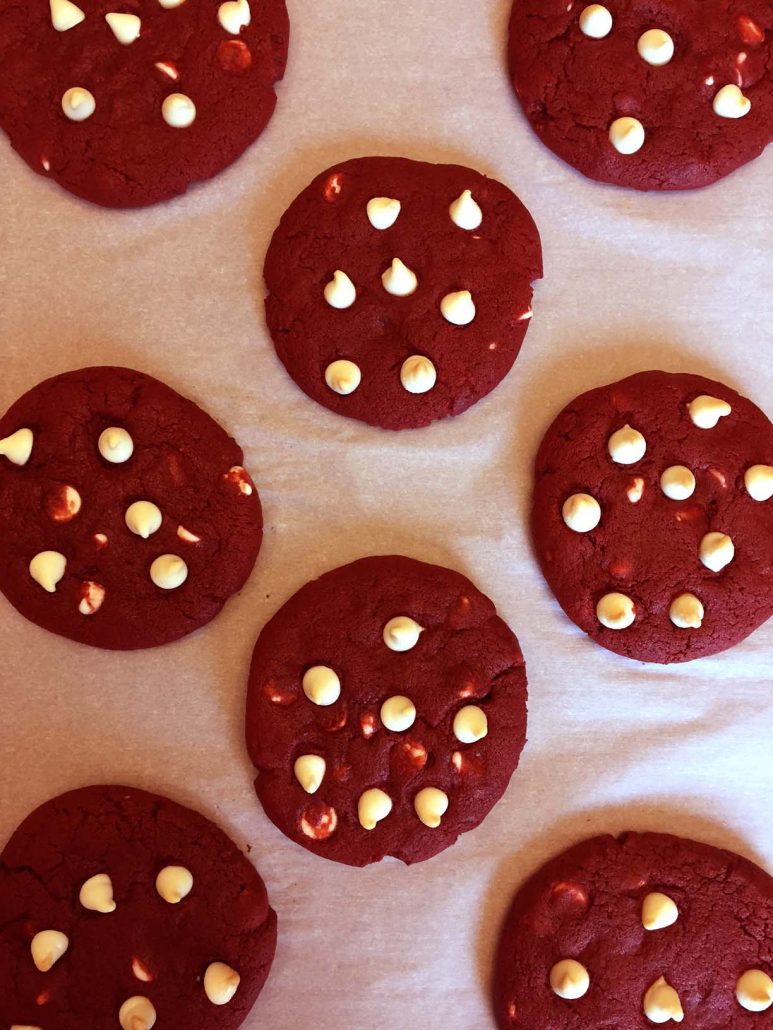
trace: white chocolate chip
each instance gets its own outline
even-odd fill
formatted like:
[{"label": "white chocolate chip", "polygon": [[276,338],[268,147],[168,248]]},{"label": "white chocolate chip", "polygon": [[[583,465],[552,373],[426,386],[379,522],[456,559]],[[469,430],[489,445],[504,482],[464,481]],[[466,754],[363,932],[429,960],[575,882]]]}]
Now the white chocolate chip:
[{"label": "white chocolate chip", "polygon": [[639,503],[643,495],[645,483],[644,479],[640,477],[634,477],[627,488],[626,493],[629,501],[635,504]]},{"label": "white chocolate chip", "polygon": [[750,969],[743,973],[737,982],[735,992],[737,1001],[746,1010],[752,1012],[760,1012],[765,1011],[773,1005],[773,979],[764,971],[757,969]]},{"label": "white chocolate chip", "polygon": [[79,895],[80,903],[85,909],[103,914],[108,914],[114,912],[116,908],[113,893],[113,887],[111,879],[107,873],[100,873],[90,878],[82,885]]},{"label": "white chocolate chip", "polygon": [[138,957],[134,956],[132,959],[131,967],[134,977],[142,982],[153,982],[153,976],[146,966]]},{"label": "white chocolate chip", "polygon": [[681,1023],[685,1016],[676,990],[668,984],[664,977],[660,978],[652,984],[645,994],[643,1002],[644,1013],[648,1020],[657,1024],[662,1024],[671,1021]]},{"label": "white chocolate chip", "polygon": [[675,465],[664,470],[660,478],[661,489],[664,495],[670,499],[680,501],[688,499],[694,493],[696,486],[696,480],[692,471],[685,466]]},{"label": "white chocolate chip", "polygon": [[36,1026],[26,1025],[13,1024],[9,1030],[41,1030],[41,1028]]},{"label": "white chocolate chip", "polygon": [[352,281],[346,273],[337,269],[333,274],[333,279],[327,283],[324,289],[324,297],[328,305],[338,310],[346,310],[354,304],[356,297],[356,290]]},{"label": "white chocolate chip", "polygon": [[358,803],[358,818],[362,827],[367,830],[373,830],[377,824],[389,815],[392,809],[392,801],[389,795],[377,788],[372,788],[361,793]]},{"label": "white chocolate chip", "polygon": [[367,216],[372,226],[378,230],[385,230],[389,228],[396,222],[401,210],[401,202],[395,199],[382,197],[370,199],[367,205]]},{"label": "white chocolate chip", "polygon": [[703,536],[700,545],[699,554],[701,562],[705,567],[714,572],[719,572],[733,560],[735,553],[734,543],[729,535],[719,532],[709,532]]},{"label": "white chocolate chip", "polygon": [[94,540],[96,545],[98,549],[102,549],[106,546],[108,542],[108,538],[106,534],[102,533],[95,533],[94,536]]},{"label": "white chocolate chip", "polygon": [[141,28],[141,19],[137,15],[125,13],[109,13],[104,16],[106,21],[118,42],[124,45],[128,45],[139,39]]},{"label": "white chocolate chip", "polygon": [[381,277],[384,289],[391,295],[398,297],[404,297],[412,295],[417,289],[418,281],[414,272],[410,269],[398,258],[394,258],[389,268],[385,270]]},{"label": "white chocolate chip", "polygon": [[359,386],[361,382],[361,371],[357,364],[347,359],[338,359],[327,366],[325,373],[325,380],[328,387],[339,395],[347,396],[353,393]]},{"label": "white chocolate chip", "polygon": [[186,0],[158,0],[161,7],[168,10],[177,8],[183,4]]},{"label": "white chocolate chip", "polygon": [[143,539],[147,539],[161,528],[162,520],[162,514],[158,506],[151,502],[141,500],[131,504],[125,514],[125,522],[129,530]]},{"label": "white chocolate chip", "polygon": [[773,496],[773,466],[758,464],[747,469],[744,475],[744,481],[747,492],[752,499],[759,502],[767,501]]},{"label": "white chocolate chip", "polygon": [[486,714],[481,707],[469,704],[458,711],[453,722],[453,730],[455,738],[463,743],[468,744],[474,743],[486,737],[488,730],[488,722]]},{"label": "white chocolate chip", "polygon": [[69,0],[50,0],[50,8],[52,24],[56,31],[61,32],[67,31],[79,24],[85,19],[85,13],[77,6]]},{"label": "white chocolate chip", "polygon": [[61,102],[62,111],[70,121],[79,122],[84,121],[93,115],[96,108],[96,101],[92,93],[84,87],[71,87],[63,94]]},{"label": "white chocolate chip", "polygon": [[562,507],[562,514],[563,520],[567,527],[578,533],[586,533],[596,528],[601,520],[601,508],[597,500],[589,494],[579,493],[572,495],[566,499]]},{"label": "white chocolate chip", "polygon": [[404,732],[414,724],[416,716],[416,709],[413,703],[408,697],[401,695],[396,695],[385,700],[381,707],[380,713],[381,721],[386,728],[394,732]]},{"label": "white chocolate chip", "polygon": [[428,787],[419,791],[414,800],[414,808],[420,821],[429,828],[438,828],[449,805],[448,796],[440,789],[433,787]]},{"label": "white chocolate chip", "polygon": [[66,952],[69,946],[69,939],[64,933],[54,930],[44,930],[36,934],[33,938],[30,945],[32,958],[37,969],[42,972],[48,972],[54,965]]},{"label": "white chocolate chip", "polygon": [[133,996],[124,1002],[119,1011],[119,1022],[122,1030],[150,1030],[156,1024],[157,1014],[155,1008],[148,998],[141,996]]},{"label": "white chocolate chip", "polygon": [[422,394],[428,392],[435,386],[437,379],[436,369],[432,361],[424,355],[412,355],[404,361],[401,367],[400,376],[402,385],[407,392],[414,394]]},{"label": "white chocolate chip", "polygon": [[154,560],[150,568],[150,578],[157,587],[164,590],[175,590],[184,584],[188,577],[188,568],[186,562],[179,556],[172,554],[163,554]]},{"label": "white chocolate chip", "polygon": [[169,865],[160,870],[155,881],[156,891],[163,900],[170,904],[178,904],[191,893],[194,882],[192,873],[185,867],[174,865]]},{"label": "white chocolate chip", "polygon": [[637,430],[626,424],[623,428],[612,434],[608,441],[608,453],[617,464],[630,465],[635,464],[643,458],[646,452],[647,446],[644,436]]},{"label": "white chocolate chip", "polygon": [[165,98],[162,104],[162,116],[167,125],[174,128],[186,128],[194,123],[196,116],[196,107],[192,99],[183,93],[172,93]]},{"label": "white chocolate chip", "polygon": [[471,323],[476,317],[476,308],[470,291],[464,290],[450,293],[444,296],[440,306],[443,317],[450,323],[457,326],[465,326]]},{"label": "white chocolate chip", "polygon": [[251,12],[248,0],[227,0],[218,8],[218,20],[222,28],[231,35],[239,35],[242,28],[248,26],[251,21]]},{"label": "white chocolate chip", "polygon": [[603,596],[597,603],[596,611],[599,622],[608,629],[617,630],[623,630],[632,625],[636,618],[635,606],[633,600],[628,596],[618,592],[612,592]]},{"label": "white chocolate chip", "polygon": [[683,629],[697,629],[701,627],[704,615],[704,606],[696,596],[690,593],[683,593],[674,599],[671,604],[669,613],[671,622],[677,627]]},{"label": "white chocolate chip", "polygon": [[483,218],[481,208],[474,199],[469,189],[464,191],[450,206],[449,211],[450,216],[455,225],[467,231],[473,231],[481,226]]},{"label": "white chocolate chip", "polygon": [[679,913],[676,903],[668,896],[659,892],[649,893],[643,900],[641,917],[643,927],[649,931],[659,930],[670,926],[677,922]]},{"label": "white chocolate chip", "polygon": [[302,815],[300,822],[302,832],[312,840],[326,840],[334,834],[337,828],[338,818],[334,808],[324,805],[321,810],[317,810],[312,813],[308,811]]},{"label": "white chocolate chip", "polygon": [[201,542],[201,537],[189,531],[180,524],[177,529],[177,535],[179,539],[187,543],[195,544]]},{"label": "white chocolate chip", "polygon": [[613,19],[611,13],[605,6],[598,4],[593,4],[584,8],[580,15],[579,23],[581,31],[589,38],[598,39],[605,38],[611,31],[613,24]]},{"label": "white chocolate chip", "polygon": [[70,521],[78,515],[82,506],[82,499],[76,488],[66,484],[58,484],[48,494],[45,501],[46,512],[53,521],[59,523],[65,523]]},{"label": "white chocolate chip", "polygon": [[248,474],[244,468],[240,466],[232,466],[224,476],[227,481],[236,485],[243,496],[251,496],[253,493],[253,487]]},{"label": "white chocolate chip", "polygon": [[723,400],[706,395],[701,395],[693,400],[688,406],[689,413],[692,421],[698,428],[709,429],[716,427],[720,419],[729,415],[732,410],[730,404]]},{"label": "white chocolate chip", "polygon": [[396,652],[404,652],[412,649],[418,642],[423,629],[416,621],[408,616],[402,615],[394,617],[387,622],[383,630],[383,640],[389,649]]},{"label": "white chocolate chip", "polygon": [[294,765],[294,775],[305,792],[313,795],[319,788],[324,778],[326,770],[326,763],[324,758],[315,754],[305,754],[296,759]]},{"label": "white chocolate chip", "polygon": [[111,427],[104,430],[100,435],[98,442],[98,448],[103,458],[113,464],[122,464],[129,460],[133,454],[134,446],[132,438],[125,429],[117,427]]},{"label": "white chocolate chip", "polygon": [[565,1000],[575,1000],[584,996],[588,991],[590,984],[590,979],[587,969],[580,963],[573,959],[563,959],[555,964],[551,969],[549,978],[551,987],[555,994]]},{"label": "white chocolate chip", "polygon": [[611,124],[609,130],[609,139],[616,151],[621,154],[627,156],[637,153],[642,147],[645,141],[645,131],[641,122],[635,118],[626,116],[615,119]]},{"label": "white chocolate chip", "polygon": [[645,32],[640,36],[637,46],[638,52],[644,61],[653,66],[658,67],[668,64],[674,56],[674,41],[668,33],[660,29],[652,29]]},{"label": "white chocolate chip", "polygon": [[302,685],[306,697],[314,704],[324,707],[334,704],[340,696],[341,690],[340,679],[333,669],[326,666],[313,666],[306,670],[303,676]]},{"label": "white chocolate chip", "polygon": [[204,975],[204,990],[209,1001],[215,1005],[221,1006],[229,1003],[235,995],[240,983],[240,976],[234,969],[221,962],[214,962],[209,965]]},{"label": "white chocolate chip", "polygon": [[736,84],[727,84],[718,91],[713,100],[713,109],[715,114],[726,119],[739,119],[748,114],[751,108],[751,102]]},{"label": "white chocolate chip", "polygon": [[0,456],[5,456],[13,465],[24,466],[30,458],[34,442],[34,436],[31,430],[27,428],[22,428],[0,441]]},{"label": "white chocolate chip", "polygon": [[173,81],[178,81],[180,77],[178,69],[172,62],[167,61],[155,62],[155,68]]},{"label": "white chocolate chip", "polygon": [[95,614],[101,607],[104,602],[106,591],[102,585],[94,581],[85,581],[81,587],[81,598],[78,605],[78,609],[81,614],[85,616],[90,616]]},{"label": "white chocolate chip", "polygon": [[57,585],[65,574],[67,562],[65,556],[59,552],[50,550],[38,553],[31,561],[29,565],[29,571],[32,578],[45,590],[50,593],[55,593]]}]

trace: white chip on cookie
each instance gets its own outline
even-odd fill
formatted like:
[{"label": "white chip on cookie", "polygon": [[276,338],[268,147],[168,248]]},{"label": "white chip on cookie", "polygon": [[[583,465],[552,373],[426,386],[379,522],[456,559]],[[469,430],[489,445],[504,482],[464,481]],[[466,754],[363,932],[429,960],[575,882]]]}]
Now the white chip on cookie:
[{"label": "white chip on cookie", "polygon": [[449,209],[450,216],[455,225],[467,231],[473,231],[479,228],[482,223],[483,217],[482,210],[473,197],[471,191],[467,189],[452,203]]},{"label": "white chip on cookie", "polygon": [[373,228],[383,231],[393,226],[400,214],[401,208],[401,202],[397,199],[382,197],[378,197],[370,200],[367,205],[367,217]]}]

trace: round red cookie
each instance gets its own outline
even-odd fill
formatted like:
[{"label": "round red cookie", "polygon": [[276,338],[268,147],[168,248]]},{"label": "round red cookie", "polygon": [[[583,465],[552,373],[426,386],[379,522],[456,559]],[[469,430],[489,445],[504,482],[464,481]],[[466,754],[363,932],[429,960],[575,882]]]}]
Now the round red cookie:
[{"label": "round red cookie", "polygon": [[94,786],[70,792],[45,803],[24,820],[0,855],[0,1026],[49,1030],[120,1027],[124,1030],[148,1030],[153,1025],[202,1030],[235,1030],[246,1018],[267,979],[276,947],[276,917],[259,874],[231,840],[205,817],[162,797],[122,786]]},{"label": "round red cookie", "polygon": [[250,675],[246,730],[249,753],[258,771],[255,789],[270,819],[292,840],[321,856],[361,867],[390,855],[410,864],[427,859],[453,844],[460,834],[477,826],[505,791],[525,743],[527,688],[524,662],[517,640],[487,599],[460,573],[399,556],[368,557],[327,573],[299,590],[266,625],[257,642]]},{"label": "round red cookie", "polygon": [[[666,834],[626,833],[617,838],[604,835],[581,842],[550,861],[519,890],[503,928],[496,963],[494,1002],[497,1025],[503,1030],[585,1030],[592,1027],[619,1030],[645,1030],[657,1023],[682,1023],[696,1030],[763,1030],[771,1014],[747,1009],[735,995],[755,994],[754,981],[773,975],[773,879],[762,869],[734,853]],[[740,979],[753,969],[761,976]]]},{"label": "round red cookie", "polygon": [[667,1],[617,0],[601,6],[576,0],[515,0],[510,23],[509,59],[512,84],[527,117],[540,139],[556,154],[590,178],[640,190],[683,190],[709,185],[760,155],[773,136],[773,78],[770,71],[773,10],[768,0],[683,0],[676,4]]},{"label": "round red cookie", "polygon": [[649,371],[586,393],[569,403],[549,428],[537,454],[531,530],[540,566],[563,609],[576,624],[602,646],[632,659],[658,663],[683,662],[719,652],[740,642],[773,614],[773,425],[753,403],[726,386],[695,375]]},{"label": "round red cookie", "polygon": [[224,430],[195,404],[151,377],[127,368],[94,367],[58,375],[29,390],[0,420],[0,590],[25,617],[46,629],[83,643],[118,650],[153,647],[178,639],[210,621],[248,578],[261,546],[263,517],[256,487],[242,466],[243,452]]},{"label": "round red cookie", "polygon": [[388,429],[416,428],[462,412],[493,390],[510,370],[518,354],[532,315],[532,283],[542,275],[541,241],[529,212],[507,187],[468,168],[387,157],[348,160],[320,174],[289,207],[273,237],[265,262],[267,322],[278,354],[291,376],[306,394],[333,411]]},{"label": "round red cookie", "polygon": [[35,172],[50,177],[74,194],[103,206],[129,208],[152,204],[184,193],[190,183],[210,178],[232,163],[258,137],[271,117],[276,102],[275,83],[284,74],[290,28],[284,0],[132,0],[118,4],[104,0],[35,0],[28,4],[5,4],[0,15],[0,123],[14,147]]}]

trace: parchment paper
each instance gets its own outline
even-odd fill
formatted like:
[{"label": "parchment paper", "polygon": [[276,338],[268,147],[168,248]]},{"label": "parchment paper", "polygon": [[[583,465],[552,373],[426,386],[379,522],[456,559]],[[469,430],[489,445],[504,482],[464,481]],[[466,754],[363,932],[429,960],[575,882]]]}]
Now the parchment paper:
[{"label": "parchment paper", "polygon": [[[293,33],[290,62],[275,118],[262,139],[228,172],[177,202],[130,214],[89,207],[31,173],[6,145],[0,146],[0,283],[1,409],[48,374],[93,363],[122,363],[150,372],[204,405],[242,444],[265,505],[267,533],[257,569],[245,589],[209,627],[177,645],[121,656],[78,646],[34,628],[0,599],[0,652],[3,661],[0,730],[0,837],[5,838],[32,807],[60,791],[103,780],[128,783],[165,793],[212,816],[252,853],[279,916],[280,940],[272,976],[245,1027],[275,1030],[488,1027],[491,960],[499,925],[514,888],[551,854],[587,834],[633,828],[668,830],[723,845],[773,867],[773,767],[769,754],[773,720],[773,622],[733,651],[683,667],[642,667],[595,647],[562,615],[538,573],[525,529],[533,454],[550,419],[575,393],[642,369],[690,370],[724,380],[773,414],[770,154],[711,189],[684,195],[640,195],[586,182],[537,143],[510,94],[503,54],[509,0],[324,0],[290,0]],[[252,771],[241,740],[248,659],[260,625],[308,578],[364,554],[394,551],[459,568],[492,597],[522,642],[530,676],[529,744],[508,792],[483,825],[433,861],[408,869],[392,862],[360,872],[323,861],[290,844],[265,818],[252,793]],[[284,208],[318,171],[338,160],[372,152],[470,164],[514,187],[539,224],[545,251],[545,280],[536,288],[535,317],[516,368],[496,392],[463,416],[425,430],[392,436],[336,417],[307,399],[287,377],[272,349],[262,319],[262,260],[271,233]]]}]

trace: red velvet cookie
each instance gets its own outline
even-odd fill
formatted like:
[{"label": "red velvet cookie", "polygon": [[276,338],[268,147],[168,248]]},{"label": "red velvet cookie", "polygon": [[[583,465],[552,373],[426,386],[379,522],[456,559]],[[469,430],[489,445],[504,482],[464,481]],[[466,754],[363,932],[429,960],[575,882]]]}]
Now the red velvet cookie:
[{"label": "red velvet cookie", "polygon": [[460,834],[477,826],[505,791],[526,740],[526,673],[517,638],[496,614],[493,604],[459,573],[399,556],[368,557],[327,573],[299,590],[265,626],[255,648],[250,677],[246,729],[249,752],[258,772],[255,788],[269,818],[291,839],[317,854],[350,865],[363,866],[391,855],[409,864],[425,860],[454,843]]},{"label": "red velvet cookie", "polygon": [[666,834],[626,833],[617,838],[602,836],[586,840],[551,860],[519,890],[503,928],[496,965],[494,1003],[497,1025],[503,1030],[643,1030],[657,1024],[681,1023],[695,1030],[760,1030],[769,1026],[773,991],[773,882],[764,870],[733,853]]},{"label": "red velvet cookie", "polygon": [[27,4],[5,4],[0,15],[0,123],[14,147],[35,172],[51,177],[72,193],[104,206],[127,208],[155,203],[183,193],[191,182],[211,178],[233,162],[258,137],[271,117],[276,101],[274,83],[284,75],[290,26],[283,0],[125,0],[36,0]]},{"label": "red velvet cookie", "polygon": [[722,384],[695,375],[643,372],[575,398],[557,417],[542,442],[536,460],[532,523],[534,544],[543,573],[565,612],[600,645],[632,659],[662,663],[686,661],[719,652],[740,642],[773,614],[773,425],[753,403]]},{"label": "red velvet cookie", "polygon": [[601,5],[572,0],[515,0],[510,25],[509,59],[513,88],[537,136],[556,154],[590,178],[641,190],[679,190],[707,186],[760,155],[773,136],[773,91],[772,58],[773,8],[768,0],[654,0],[617,0]]},{"label": "red velvet cookie", "polygon": [[256,488],[242,465],[243,452],[218,424],[193,403],[155,379],[131,369],[98,366],[56,376],[29,390],[0,420],[0,590],[23,615],[40,626],[74,640],[104,648],[125,650],[150,647],[174,641],[210,621],[248,578],[259,552],[262,536],[262,511]]},{"label": "red velvet cookie", "polygon": [[264,884],[252,865],[221,830],[197,813],[164,798],[135,789],[117,786],[94,786],[67,793],[42,805],[19,826],[0,856],[0,1026],[14,1030],[149,1030],[152,1026],[198,1030],[233,1030],[242,1024],[266,981],[276,947],[276,915],[269,905]]},{"label": "red velvet cookie", "polygon": [[322,172],[291,205],[274,234],[265,262],[267,322],[279,356],[293,379],[308,396],[334,411],[388,429],[416,428],[447,416],[458,415],[495,388],[514,364],[531,319],[532,282],[543,274],[539,234],[528,211],[507,187],[468,168],[385,157],[353,159]]}]

